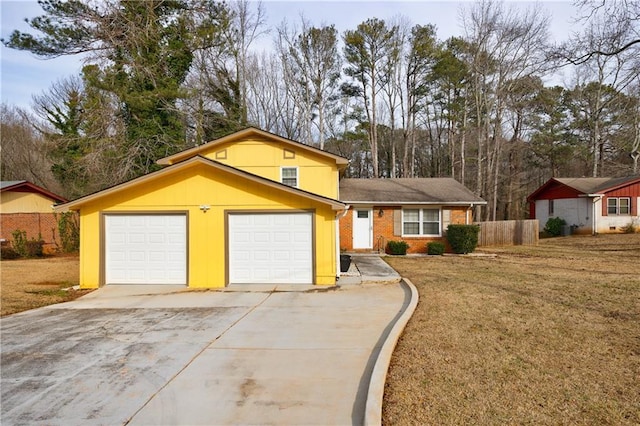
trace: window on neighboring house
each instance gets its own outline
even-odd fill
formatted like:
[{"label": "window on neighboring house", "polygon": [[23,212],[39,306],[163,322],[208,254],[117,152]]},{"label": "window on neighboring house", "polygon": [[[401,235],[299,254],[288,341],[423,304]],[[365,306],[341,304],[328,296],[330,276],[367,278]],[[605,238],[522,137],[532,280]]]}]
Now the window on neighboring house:
[{"label": "window on neighboring house", "polygon": [[298,187],[298,167],[281,167],[281,183],[293,187]]},{"label": "window on neighboring house", "polygon": [[402,216],[403,235],[440,235],[441,221],[439,209],[403,209]]},{"label": "window on neighboring house", "polygon": [[552,199],[548,200],[549,205],[548,206],[548,216],[553,216],[554,214],[554,200],[550,200]]},{"label": "window on neighboring house", "polygon": [[607,198],[607,215],[630,215],[630,198]]}]

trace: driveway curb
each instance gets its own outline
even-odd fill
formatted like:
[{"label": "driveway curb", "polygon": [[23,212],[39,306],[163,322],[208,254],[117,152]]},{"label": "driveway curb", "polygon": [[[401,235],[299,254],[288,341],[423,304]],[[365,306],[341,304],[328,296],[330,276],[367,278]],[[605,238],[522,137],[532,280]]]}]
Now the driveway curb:
[{"label": "driveway curb", "polygon": [[381,425],[382,421],[382,407],[385,382],[392,355],[400,336],[409,320],[412,316],[416,308],[418,301],[418,292],[415,286],[409,279],[403,278],[401,284],[406,286],[409,290],[411,294],[410,300],[396,321],[386,338],[381,348],[374,366],[372,373],[366,400],[364,420],[364,425]]}]

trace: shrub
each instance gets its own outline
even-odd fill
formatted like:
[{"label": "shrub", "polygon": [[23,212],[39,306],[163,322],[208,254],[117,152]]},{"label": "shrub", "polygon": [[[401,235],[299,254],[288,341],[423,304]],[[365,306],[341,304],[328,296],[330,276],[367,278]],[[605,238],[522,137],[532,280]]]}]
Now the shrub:
[{"label": "shrub", "polygon": [[404,241],[389,241],[387,244],[387,253],[394,255],[405,255],[409,247],[409,244]]},{"label": "shrub", "polygon": [[628,234],[632,234],[640,231],[640,227],[636,225],[636,221],[632,220],[630,223],[621,228],[622,232]]},{"label": "shrub", "polygon": [[21,256],[11,247],[7,246],[4,246],[0,248],[0,258],[3,260],[9,260],[17,258]]},{"label": "shrub", "polygon": [[63,252],[68,253],[79,251],[79,224],[78,215],[74,212],[64,212],[56,216],[59,234],[61,241]]},{"label": "shrub", "polygon": [[557,217],[553,218],[549,218],[544,227],[544,232],[552,236],[560,236],[562,233],[562,228],[568,224],[564,219]]},{"label": "shrub", "polygon": [[441,242],[431,242],[427,244],[427,253],[430,255],[440,255],[444,254],[445,250],[445,244]]},{"label": "shrub", "polygon": [[26,257],[43,257],[43,248],[44,242],[42,239],[36,240],[32,238],[31,240],[26,242]]},{"label": "shrub", "polygon": [[26,231],[21,230],[17,229],[12,232],[13,239],[12,246],[14,251],[21,257],[27,257],[27,248],[26,246],[27,242]]},{"label": "shrub", "polygon": [[12,232],[13,239],[12,244],[12,250],[20,257],[41,257],[43,254],[43,248],[44,242],[40,235],[37,240],[33,238],[27,241],[26,232],[18,229]]},{"label": "shrub", "polygon": [[458,254],[465,254],[473,252],[477,246],[480,227],[476,225],[449,225],[447,229],[447,238],[454,252]]}]

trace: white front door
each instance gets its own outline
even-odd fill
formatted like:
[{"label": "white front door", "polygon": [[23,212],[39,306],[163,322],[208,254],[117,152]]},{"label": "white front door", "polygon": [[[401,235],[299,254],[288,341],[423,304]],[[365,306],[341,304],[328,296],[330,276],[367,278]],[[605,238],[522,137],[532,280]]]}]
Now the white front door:
[{"label": "white front door", "polygon": [[353,249],[372,249],[372,232],[373,228],[372,215],[372,209],[354,209],[353,214]]},{"label": "white front door", "polygon": [[228,214],[228,250],[229,262],[228,269],[229,284],[249,284],[254,283],[313,284],[313,218],[311,213],[254,213],[250,214]]}]

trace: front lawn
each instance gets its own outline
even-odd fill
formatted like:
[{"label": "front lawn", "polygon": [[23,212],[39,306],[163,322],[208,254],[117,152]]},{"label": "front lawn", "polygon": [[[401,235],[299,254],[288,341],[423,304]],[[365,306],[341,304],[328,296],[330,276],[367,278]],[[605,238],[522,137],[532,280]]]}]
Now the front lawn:
[{"label": "front lawn", "polygon": [[542,240],[538,247],[514,247],[477,250],[482,256],[450,256],[387,258],[392,266],[416,285],[420,295],[419,304],[394,353],[386,384],[383,414],[383,424],[457,425],[464,424],[492,425],[515,424],[557,425],[564,424],[637,425],[640,421],[640,234],[558,238]]},{"label": "front lawn", "polygon": [[65,289],[78,284],[79,278],[79,272],[78,255],[73,256],[58,256],[33,259],[2,260],[1,269],[0,302],[0,317],[30,309],[73,300],[93,290],[81,290]]}]

